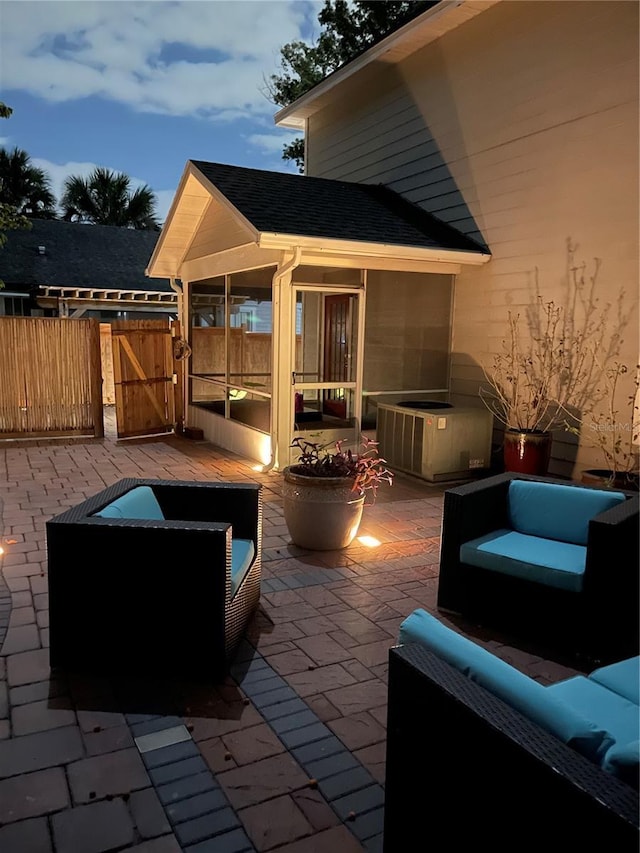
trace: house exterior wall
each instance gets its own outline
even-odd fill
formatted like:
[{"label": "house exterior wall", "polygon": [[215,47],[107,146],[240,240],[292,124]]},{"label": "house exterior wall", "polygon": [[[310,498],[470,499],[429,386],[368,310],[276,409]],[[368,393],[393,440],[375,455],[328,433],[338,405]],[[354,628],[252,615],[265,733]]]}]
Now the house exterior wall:
[{"label": "house exterior wall", "polygon": [[[595,258],[602,259],[595,290],[601,306],[625,289],[624,306],[628,319],[621,356],[630,368],[638,362],[638,3],[622,1],[530,2],[501,2],[394,66],[373,65],[335,93],[333,103],[308,119],[307,173],[316,176],[385,184],[489,246],[493,259],[485,267],[463,269],[456,281],[452,336],[451,387],[455,402],[477,403],[482,368],[501,347],[509,310],[522,313],[535,297],[537,281],[542,298],[562,305],[567,298],[567,241],[577,244],[575,260],[585,263],[588,278]],[[577,453],[571,436],[560,432],[554,442],[552,472],[574,476],[584,467],[604,467],[600,454],[583,441]],[[623,400],[633,389],[628,381],[619,399]]]}]

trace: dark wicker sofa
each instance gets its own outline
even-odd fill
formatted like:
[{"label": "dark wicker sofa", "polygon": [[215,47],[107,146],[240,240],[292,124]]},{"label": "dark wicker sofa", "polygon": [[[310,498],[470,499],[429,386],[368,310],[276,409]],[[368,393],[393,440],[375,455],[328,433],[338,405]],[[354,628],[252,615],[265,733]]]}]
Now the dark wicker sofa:
[{"label": "dark wicker sofa", "polygon": [[458,614],[492,628],[506,630],[541,647],[556,650],[587,663],[599,663],[638,654],[640,505],[638,493],[624,492],[626,501],[600,514],[589,521],[586,563],[582,591],[576,592],[464,563],[460,555],[461,545],[509,526],[507,498],[512,480],[527,480],[585,489],[592,487],[552,478],[508,472],[447,490],[444,500],[437,606],[441,611]]},{"label": "dark wicker sofa", "polygon": [[[52,667],[177,678],[221,678],[260,599],[262,532],[262,487],[258,484],[140,479],[124,479],[48,521],[46,527],[50,622],[50,663]],[[94,515],[140,486],[150,487],[164,518],[101,517]],[[237,589],[232,591],[232,542],[236,537],[253,543],[253,558]]]},{"label": "dark wicker sofa", "polygon": [[384,838],[384,853],[428,850],[437,831],[440,849],[506,851],[607,849],[621,853],[637,853],[639,842],[638,791],[605,771],[537,725],[418,642],[390,648],[389,656]]}]

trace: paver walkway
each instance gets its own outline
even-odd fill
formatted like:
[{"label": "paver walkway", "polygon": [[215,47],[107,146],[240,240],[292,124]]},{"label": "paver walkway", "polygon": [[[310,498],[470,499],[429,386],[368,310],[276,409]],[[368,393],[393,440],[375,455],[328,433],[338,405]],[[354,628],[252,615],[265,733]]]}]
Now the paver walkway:
[{"label": "paver walkway", "polygon": [[[381,851],[384,784],[387,656],[402,620],[417,606],[435,610],[443,487],[399,475],[391,488],[382,487],[376,506],[366,507],[360,534],[375,536],[382,544],[372,549],[355,542],[342,552],[304,552],[290,545],[282,512],[279,473],[256,474],[251,463],[206,443],[171,437],[124,442],[105,440],[6,443],[0,447],[0,541],[6,553],[0,560],[0,852],[5,853],[98,853],[124,850],[142,853],[240,853],[276,850],[280,853],[353,853]],[[45,520],[125,476],[263,482],[265,512],[262,603],[225,683],[212,687],[181,682],[179,673],[168,672],[166,681],[56,677],[49,672]],[[570,675],[573,670],[507,643],[505,638],[482,636],[470,626],[457,625],[514,665],[546,683]],[[174,574],[173,583],[180,583],[179,565],[160,568]]]}]

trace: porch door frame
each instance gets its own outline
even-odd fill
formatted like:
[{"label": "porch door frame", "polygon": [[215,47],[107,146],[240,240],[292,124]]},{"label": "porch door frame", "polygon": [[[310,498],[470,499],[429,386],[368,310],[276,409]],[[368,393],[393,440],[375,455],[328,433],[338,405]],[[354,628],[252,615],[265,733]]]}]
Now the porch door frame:
[{"label": "porch door frame", "polygon": [[[304,393],[305,389],[319,391],[345,389],[353,390],[354,394],[353,416],[357,433],[361,430],[362,408],[364,339],[365,330],[366,278],[361,285],[344,286],[325,284],[312,284],[297,282],[291,282],[290,361],[291,388],[289,398],[290,416],[288,421],[291,438],[293,438],[295,414],[295,392]],[[323,296],[323,307],[319,340],[321,341],[323,350],[320,355],[319,365],[324,369],[325,359],[325,331],[324,296],[356,296],[356,346],[350,348],[351,357],[355,359],[354,380],[349,382],[344,381],[334,382],[324,381],[308,382],[298,379],[296,375],[296,309],[298,293],[303,294],[307,292]]]}]

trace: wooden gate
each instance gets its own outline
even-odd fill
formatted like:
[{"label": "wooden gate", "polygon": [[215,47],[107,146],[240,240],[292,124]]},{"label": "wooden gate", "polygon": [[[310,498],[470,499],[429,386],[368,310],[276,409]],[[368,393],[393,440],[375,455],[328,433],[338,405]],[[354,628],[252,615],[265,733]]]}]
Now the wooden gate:
[{"label": "wooden gate", "polygon": [[179,336],[179,325],[176,321],[158,320],[129,320],[111,322],[117,433],[119,438],[156,434],[180,429],[182,424],[182,371],[174,356],[174,342]]},{"label": "wooden gate", "polygon": [[25,317],[0,317],[0,439],[78,435],[103,436],[99,326],[95,319],[81,319]]}]

